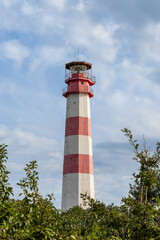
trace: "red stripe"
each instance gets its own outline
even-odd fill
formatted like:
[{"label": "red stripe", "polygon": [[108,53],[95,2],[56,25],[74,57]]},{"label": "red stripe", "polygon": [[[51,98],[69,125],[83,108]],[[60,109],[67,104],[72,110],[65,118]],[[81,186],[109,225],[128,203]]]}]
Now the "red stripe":
[{"label": "red stripe", "polygon": [[89,118],[85,117],[71,117],[66,119],[66,123],[65,136],[76,135],[82,135],[91,136],[91,120]]},{"label": "red stripe", "polygon": [[88,155],[80,154],[74,154],[70,155],[64,156],[63,175],[71,173],[86,173],[94,175],[93,174],[93,161],[92,156]]}]

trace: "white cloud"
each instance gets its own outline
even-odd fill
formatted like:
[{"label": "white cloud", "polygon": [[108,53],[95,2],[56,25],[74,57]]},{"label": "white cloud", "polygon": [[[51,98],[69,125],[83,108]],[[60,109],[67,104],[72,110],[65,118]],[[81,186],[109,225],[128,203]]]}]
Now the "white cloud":
[{"label": "white cloud", "polygon": [[[159,138],[160,133],[159,124],[160,118],[160,114],[158,110],[158,106],[155,106],[153,101],[149,98],[140,96],[140,94],[138,94],[138,96],[131,95],[128,94],[123,91],[117,91],[111,95],[108,101],[108,105],[107,109],[110,114],[109,119],[113,119],[112,120],[112,124],[110,125],[109,120],[106,123],[106,129],[107,138],[116,139],[118,139],[118,136],[123,134],[121,132],[120,134],[120,129],[125,127],[129,127],[132,131],[140,136],[145,135],[145,137],[150,138]],[[104,117],[103,115],[104,120],[107,120],[107,113]],[[110,130],[107,126],[107,125],[111,127],[110,128]]]},{"label": "white cloud", "polygon": [[48,4],[51,6],[55,7],[60,10],[64,9],[65,5],[67,1],[68,0],[57,0],[59,1],[55,0],[44,0],[45,4],[47,3]]},{"label": "white cloud", "polygon": [[[34,32],[38,34],[45,34],[45,41],[48,42],[48,35],[50,40],[54,38],[51,36],[56,36],[57,39],[61,38],[62,44],[67,48],[68,46],[75,47],[73,46],[79,47],[85,50],[85,56],[91,57],[97,59],[108,62],[113,62],[116,58],[117,53],[118,49],[117,45],[115,41],[114,35],[119,26],[114,23],[93,23],[88,12],[89,6],[87,8],[83,1],[79,1],[76,7],[77,11],[73,9],[74,3],[66,4],[66,0],[47,0],[43,1],[43,0],[37,4],[30,1],[25,1],[21,4],[17,4],[17,11],[7,11],[2,14],[2,24],[1,28],[16,29],[22,32]],[[61,10],[65,8],[64,14],[60,14],[57,10]],[[38,60],[35,60],[35,65],[38,65]],[[52,8],[48,6],[54,6]],[[54,43],[51,41],[52,45]],[[51,45],[47,43],[46,45]]]},{"label": "white cloud", "polygon": [[17,4],[19,0],[0,0],[0,4],[1,4],[6,8],[8,8],[16,4],[16,2]]},{"label": "white cloud", "polygon": [[8,95],[13,96],[16,92],[17,88],[16,84],[12,81],[10,81],[7,79],[0,79],[0,96],[1,94],[3,99],[4,94],[10,94]]},{"label": "white cloud", "polygon": [[[1,22],[0,29],[7,29],[10,31],[16,31],[21,34],[22,33],[29,33],[31,37],[33,33],[39,34],[41,37],[44,33],[45,35],[45,39],[48,35],[52,34],[62,27],[62,25],[61,21],[63,22],[64,16],[63,18],[59,12],[59,8],[55,7],[50,7],[53,5],[48,4],[45,0],[43,5],[43,0],[37,1],[39,2],[33,1],[26,1],[28,0],[22,1],[18,0],[14,2],[14,0],[12,1],[16,4],[12,4],[6,5],[9,7],[4,8],[4,6],[0,8]],[[55,4],[62,7],[62,4],[60,4],[60,1],[55,1]]]},{"label": "white cloud", "polygon": [[23,60],[29,56],[30,52],[28,48],[16,40],[10,40],[12,41],[7,41],[0,43],[0,48],[1,52],[0,54],[1,58],[6,58],[14,61],[20,64]]},{"label": "white cloud", "polygon": [[94,59],[107,62],[113,62],[116,58],[118,47],[116,43],[114,38],[114,34],[118,28],[118,25],[112,24],[113,23],[101,24],[93,24],[87,16],[87,14],[86,14],[81,17],[81,19],[78,18],[74,21],[70,20],[67,25],[68,34],[68,40],[77,47],[81,47],[86,50],[85,54],[86,56],[87,54],[90,59],[92,57]]},{"label": "white cloud", "polygon": [[141,92],[142,95],[145,94],[145,96],[155,96],[155,93],[158,97],[159,95],[158,91],[160,90],[160,84],[154,81],[153,80],[151,76],[155,74],[157,70],[156,69],[153,65],[146,65],[137,63],[133,63],[131,60],[127,59],[123,59],[123,61],[119,64],[116,67],[117,72],[120,76],[120,81],[124,84],[123,88],[127,90],[130,94],[133,94],[133,91]]},{"label": "white cloud", "polygon": [[141,27],[145,24],[150,21],[157,21],[157,23],[160,19],[159,13],[160,3],[158,0],[150,1],[146,4],[146,0],[140,0],[142,1],[136,0],[129,1],[125,0],[114,1],[112,0],[101,0],[100,2],[97,0],[91,1],[93,0],[88,0],[92,6],[92,14],[94,18],[101,17],[108,17],[116,20],[117,22],[129,24],[131,28],[135,27],[141,29]]},{"label": "white cloud", "polygon": [[79,1],[76,7],[72,8],[80,12],[84,12],[86,8],[86,3],[84,3],[84,0],[79,0]]},{"label": "white cloud", "polygon": [[151,22],[147,25],[146,25],[142,31],[141,36],[140,42],[138,43],[137,44],[138,51],[141,59],[146,62],[150,62],[151,64],[151,61],[156,62],[159,64],[160,58],[160,43],[159,45],[160,39],[160,23],[157,23]]},{"label": "white cloud", "polygon": [[[16,150],[18,153],[24,153],[31,156],[31,155],[35,154],[34,155],[38,154],[38,156],[40,152],[46,151],[46,154],[51,157],[60,157],[59,153],[57,156],[57,153],[58,149],[55,153],[53,149],[57,149],[58,143],[56,140],[50,139],[43,137],[39,137],[32,133],[23,131],[19,129],[9,130],[6,126],[0,125],[0,136],[1,142],[4,141],[9,145],[12,147],[12,146],[16,147],[17,145]],[[43,147],[43,151],[42,149]]]},{"label": "white cloud", "polygon": [[[137,24],[138,20],[135,9],[139,9],[139,4],[133,4],[134,11],[129,10],[132,16],[126,15],[127,4],[120,4],[121,12],[112,0],[100,4],[95,1],[39,0],[41,1],[0,0],[1,28],[4,32],[4,38],[15,36],[25,40],[30,47],[24,46],[19,40],[4,40],[0,45],[0,58],[4,67],[0,84],[1,104],[1,118],[9,127],[0,126],[0,139],[9,144],[9,166],[14,175],[20,174],[26,162],[33,159],[38,159],[41,178],[42,192],[55,186],[56,192],[60,197],[62,161],[63,148],[59,146],[59,142],[52,139],[52,135],[57,139],[63,138],[64,115],[65,103],[60,100],[62,81],[57,81],[56,86],[45,78],[56,76],[57,71],[61,74],[59,66],[74,58],[77,48],[80,47],[80,58],[93,63],[93,71],[97,78],[97,83],[94,88],[96,97],[92,101],[92,122],[93,142],[97,144],[109,140],[113,142],[117,141],[122,142],[126,140],[120,130],[124,127],[128,127],[139,136],[144,135],[150,138],[159,138],[160,133],[159,128],[160,117],[159,110],[160,93],[159,75],[160,47],[159,43],[160,37],[160,24],[154,21],[141,24],[134,28],[132,22]],[[117,173],[117,179],[114,174],[105,176],[104,165],[115,159],[117,166],[123,160],[119,158],[120,153],[106,156],[105,150],[100,150],[95,159],[103,159],[102,166],[95,171],[98,175],[96,179],[96,188],[99,195],[108,202],[115,201],[122,195],[119,190],[127,186],[122,174]],[[6,73],[7,66],[8,60],[3,62],[4,58],[20,64],[24,61],[23,71]],[[27,77],[28,68],[25,64],[28,57],[31,71]],[[20,76],[24,76],[25,81],[19,81]],[[106,183],[105,191],[101,188]],[[144,0],[140,7],[145,6]],[[120,14],[119,23],[116,19]],[[56,173],[60,175],[55,180]],[[115,185],[114,192],[111,186]],[[9,130],[11,125],[14,130]],[[121,22],[125,23],[122,28]],[[54,74],[55,65],[57,69]]]},{"label": "white cloud", "polygon": [[129,184],[131,181],[131,176],[123,176],[119,174],[116,174],[116,176],[113,170],[112,173],[105,172],[107,173],[102,172],[99,174],[95,175],[95,177],[96,185],[95,183],[96,189],[96,199],[100,200],[106,203],[107,205],[113,203],[116,205],[120,205],[120,204],[122,197],[124,197],[128,195],[129,188]]},{"label": "white cloud", "polygon": [[31,64],[31,71],[33,71],[37,68],[40,67],[53,66],[60,63],[65,62],[65,61],[67,54],[67,49],[58,47],[54,47],[47,45],[49,46],[45,45],[47,46],[43,46],[37,49],[37,53],[33,59],[32,63]]},{"label": "white cloud", "polygon": [[[160,90],[160,83],[153,81],[152,76],[156,70],[153,66],[148,66],[142,65],[138,63],[134,63],[128,59],[124,59],[120,64],[116,64],[107,66],[107,72],[102,68],[97,68],[102,74],[98,73],[96,90],[94,102],[92,106],[92,115],[93,117],[92,122],[94,123],[93,128],[94,137],[93,141],[96,143],[101,142],[108,140],[113,141],[124,141],[123,136],[120,130],[125,127],[129,128],[141,138],[143,134],[147,138],[154,138],[158,139],[160,134],[159,124],[160,118],[159,106],[160,96],[159,94]],[[110,74],[113,72],[115,74]]]},{"label": "white cloud", "polygon": [[[61,189],[60,185],[62,176],[62,156],[60,144],[55,140],[44,137],[40,137],[30,132],[27,132],[20,129],[15,129],[11,130],[4,125],[0,125],[0,143],[4,143],[9,145],[8,150],[8,158],[9,156],[7,167],[11,172],[10,177],[10,181],[15,188],[17,183],[20,178],[24,177],[24,173],[23,169],[25,166],[25,164],[32,160],[37,160],[38,164],[38,171],[40,175],[40,190],[42,194],[47,194],[46,189],[48,190],[48,193],[52,193],[53,187],[52,189],[45,186],[44,182],[48,182],[48,175],[50,180],[48,184],[50,187],[53,186],[56,190],[55,194],[58,199],[60,194],[58,191],[59,187]],[[16,188],[16,197],[18,197],[19,192]]]},{"label": "white cloud", "polygon": [[23,14],[26,15],[31,15],[35,13],[35,9],[34,9],[33,5],[29,4],[29,2],[25,1],[23,5],[22,4],[22,9],[21,9]]}]

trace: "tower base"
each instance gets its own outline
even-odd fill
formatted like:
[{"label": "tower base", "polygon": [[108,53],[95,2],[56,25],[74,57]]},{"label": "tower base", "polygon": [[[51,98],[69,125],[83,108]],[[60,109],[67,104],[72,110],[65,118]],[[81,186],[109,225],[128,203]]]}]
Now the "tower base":
[{"label": "tower base", "polygon": [[74,206],[80,206],[84,208],[84,209],[88,207],[87,206],[83,206],[83,200],[81,197],[81,193],[89,195],[92,198],[94,198],[94,176],[90,174],[82,173],[74,173],[70,174],[67,174],[63,176],[63,181],[62,200],[62,211],[64,211],[68,210]]}]

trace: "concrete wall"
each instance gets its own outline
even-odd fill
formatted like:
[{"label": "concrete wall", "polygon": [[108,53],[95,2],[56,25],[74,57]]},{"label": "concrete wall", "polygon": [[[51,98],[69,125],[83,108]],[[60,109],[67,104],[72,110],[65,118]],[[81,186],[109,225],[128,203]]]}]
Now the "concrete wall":
[{"label": "concrete wall", "polygon": [[90,174],[78,173],[74,173],[70,174],[67,174],[63,176],[63,184],[62,207],[62,211],[68,210],[70,208],[77,205],[81,206],[84,208],[88,207],[87,206],[83,206],[83,201],[81,197],[81,193],[85,194],[86,193],[92,197],[93,198],[95,197],[94,190],[94,176]]},{"label": "concrete wall", "polygon": [[68,210],[70,208],[74,206],[82,204],[82,200],[80,197],[81,192],[82,194],[88,193],[94,199],[94,183],[93,170],[92,149],[92,145],[90,117],[90,102],[88,94],[82,93],[76,93],[74,94],[68,94],[67,98],[66,119],[67,119],[66,124],[66,132],[64,152],[65,159],[64,164],[63,178],[62,201],[62,211]]},{"label": "concrete wall", "polygon": [[77,189],[78,183],[78,175],[77,173],[73,173],[71,174],[67,174],[63,176],[63,181],[62,198],[62,211],[69,210],[67,209],[74,207],[72,206],[78,205],[78,193]]},{"label": "concrete wall", "polygon": [[75,154],[86,154],[92,156],[92,138],[88,136],[80,135],[71,135],[73,136],[69,136],[65,137],[65,146],[64,153],[65,157],[66,155]]},{"label": "concrete wall", "polygon": [[82,93],[76,93],[74,94],[68,94],[67,99],[66,114],[66,118],[73,117],[81,116],[82,117],[86,117],[90,118],[90,100],[88,94]]}]

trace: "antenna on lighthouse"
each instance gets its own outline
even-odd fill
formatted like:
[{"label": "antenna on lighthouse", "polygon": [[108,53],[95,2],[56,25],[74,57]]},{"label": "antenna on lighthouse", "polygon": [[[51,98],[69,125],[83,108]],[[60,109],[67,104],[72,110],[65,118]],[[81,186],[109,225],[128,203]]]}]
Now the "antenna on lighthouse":
[{"label": "antenna on lighthouse", "polygon": [[79,46],[78,49],[78,56],[77,60],[79,61]]}]

